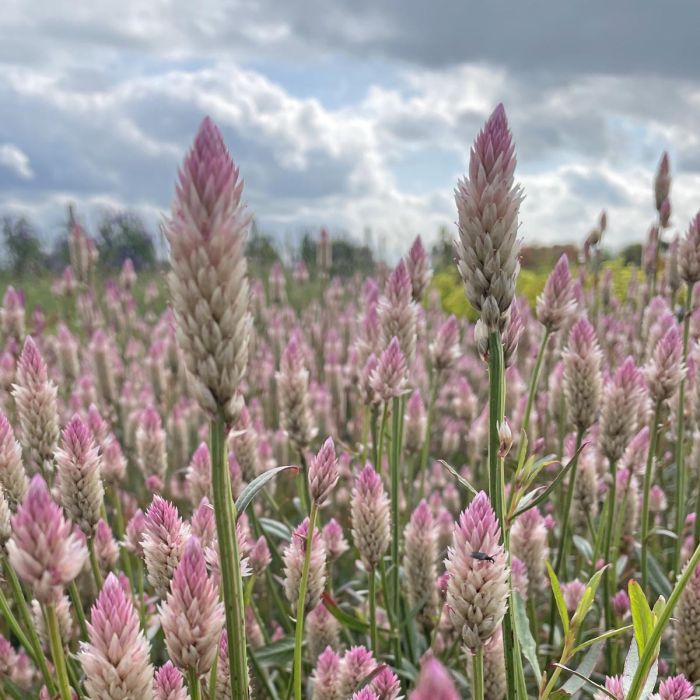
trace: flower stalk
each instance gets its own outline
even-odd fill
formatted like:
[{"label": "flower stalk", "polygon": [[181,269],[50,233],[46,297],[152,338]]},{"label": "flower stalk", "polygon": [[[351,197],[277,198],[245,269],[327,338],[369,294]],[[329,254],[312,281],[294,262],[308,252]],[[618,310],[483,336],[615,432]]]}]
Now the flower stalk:
[{"label": "flower stalk", "polygon": [[661,408],[661,403],[656,401],[650,432],[650,438],[644,478],[643,489],[642,521],[641,526],[641,557],[642,589],[647,592],[648,574],[648,555],[650,520],[650,509],[649,507],[651,484],[654,468],[657,446],[658,432]]},{"label": "flower stalk", "polygon": [[71,693],[62,641],[60,633],[58,620],[54,604],[47,604],[44,610],[51,653],[56,673],[58,684],[58,689],[61,700],[72,700]]}]

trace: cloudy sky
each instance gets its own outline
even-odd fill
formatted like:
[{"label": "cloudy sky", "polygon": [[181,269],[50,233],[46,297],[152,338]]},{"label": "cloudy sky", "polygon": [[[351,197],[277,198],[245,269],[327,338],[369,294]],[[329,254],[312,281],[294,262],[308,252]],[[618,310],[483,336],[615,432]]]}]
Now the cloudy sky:
[{"label": "cloudy sky", "polygon": [[697,48],[700,6],[697,0],[621,0],[513,1],[421,0],[293,0],[92,0],[4,0],[0,21],[0,213],[26,213],[51,237],[61,228],[66,202],[75,200],[88,223],[104,208],[128,207],[140,211],[153,226],[170,205],[177,168],[204,114],[217,121],[246,181],[246,197],[262,229],[291,241],[305,228],[323,224],[361,239],[367,226],[390,258],[405,250],[416,233],[432,240],[441,225],[454,226],[453,186],[466,167],[470,143],[495,104],[505,103],[518,147],[518,175],[528,195],[522,210],[522,234],[530,242],[580,242],[603,207],[609,211],[609,244],[617,246],[642,238],[654,215],[650,181],[662,150],[670,151],[673,173],[673,223],[681,230],[700,204],[700,53]]}]

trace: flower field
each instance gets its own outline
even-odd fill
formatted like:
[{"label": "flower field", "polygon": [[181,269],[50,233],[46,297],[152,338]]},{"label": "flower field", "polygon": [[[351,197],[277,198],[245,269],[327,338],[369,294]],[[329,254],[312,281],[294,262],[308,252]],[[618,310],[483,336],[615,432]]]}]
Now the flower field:
[{"label": "flower field", "polygon": [[249,274],[244,247],[251,222],[242,178],[214,122],[205,118],[177,175],[173,207],[163,226],[169,249],[166,308],[153,282],[145,286],[129,260],[115,279],[99,280],[96,246],[76,219],[70,229],[70,267],[52,282],[52,323],[35,310],[20,287],[7,287],[0,312],[0,698],[193,700],[214,699],[414,700],[595,698],[689,700],[700,686],[700,271],[700,214],[673,234],[670,161],[662,156],[650,193],[657,210],[639,273],[602,264],[605,212],[594,225],[575,260],[561,257],[543,279],[520,274],[521,239],[516,144],[500,104],[474,139],[465,176],[455,186],[455,268],[434,277],[422,240],[407,241],[403,259],[347,278],[333,277],[333,242],[324,228],[318,240],[316,265],[274,265],[264,280]]}]

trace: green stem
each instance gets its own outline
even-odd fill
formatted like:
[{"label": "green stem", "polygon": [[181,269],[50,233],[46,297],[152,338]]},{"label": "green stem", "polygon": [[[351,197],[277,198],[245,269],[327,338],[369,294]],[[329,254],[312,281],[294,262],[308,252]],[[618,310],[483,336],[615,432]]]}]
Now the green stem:
[{"label": "green stem", "polygon": [[[392,400],[392,425],[390,463],[391,489],[391,514],[392,536],[391,548],[392,574],[392,603],[394,614],[394,619],[400,620],[400,566],[399,555],[400,533],[399,508],[400,492],[400,483],[399,478],[403,423],[402,418],[402,398],[395,396]],[[397,659],[400,660],[401,652],[401,641],[398,636],[395,644]]]},{"label": "green stem", "polygon": [[88,545],[89,556],[91,569],[98,593],[101,591],[103,584],[103,579],[100,570],[95,548],[94,537],[89,537],[87,541]]},{"label": "green stem", "polygon": [[388,403],[383,403],[382,415],[379,430],[376,449],[375,471],[381,475],[382,469],[383,449],[384,439],[386,428],[388,409]]},{"label": "green stem", "polygon": [[570,540],[569,523],[575,488],[577,469],[578,454],[583,440],[584,430],[579,428],[577,432],[575,452],[575,457],[570,472],[562,523],[561,532],[555,571],[558,578],[562,579],[562,571],[566,571],[565,561],[568,554]]},{"label": "green stem", "polygon": [[[605,629],[612,629],[614,624],[611,602],[615,582],[617,577],[615,563],[611,561],[612,544],[616,507],[617,477],[617,464],[614,460],[610,464],[611,485],[608,493],[604,548],[604,562],[609,565],[604,574],[604,601]],[[614,675],[614,649],[612,640],[608,640],[607,647],[608,667],[610,675]]]},{"label": "green stem", "polygon": [[[488,451],[489,467],[489,494],[502,534],[508,560],[510,556],[508,546],[508,533],[506,527],[504,508],[505,500],[505,486],[504,463],[498,456],[500,442],[497,428],[504,418],[505,385],[503,348],[500,332],[494,331],[489,334],[489,447]],[[508,700],[516,697],[516,642],[514,631],[513,609],[511,604],[503,620],[503,632],[506,673],[506,687]]]},{"label": "green stem", "polygon": [[58,682],[58,688],[61,700],[72,700],[62,641],[60,635],[59,624],[54,605],[50,604],[45,606],[45,614],[49,644]]},{"label": "green stem", "polygon": [[368,588],[370,623],[370,631],[371,649],[375,658],[379,658],[378,638],[377,633],[376,608],[376,573],[373,568],[368,571]]},{"label": "green stem", "polygon": [[211,421],[210,432],[212,467],[212,487],[217,534],[219,546],[221,579],[225,609],[231,683],[233,696],[242,700],[249,700],[249,690],[243,589],[236,531],[236,515],[235,506],[232,499],[230,477],[225,446],[225,424],[222,414]]},{"label": "green stem", "polygon": [[38,664],[46,685],[52,695],[55,693],[55,687],[52,676],[49,670],[36,629],[23,592],[19,581],[13,568],[11,567],[7,558],[3,557],[3,566],[6,578],[9,582],[13,597],[18,608],[21,620],[25,627],[28,640],[34,651],[34,655]]},{"label": "green stem", "polygon": [[294,692],[295,700],[302,700],[302,652],[304,625],[304,617],[313,539],[318,509],[316,502],[312,500],[305,546],[305,554],[296,612],[294,660]]},{"label": "green stem", "polygon": [[[550,328],[545,328],[545,330],[530,380],[528,398],[522,424],[521,431],[527,435],[533,405],[539,382],[542,364],[546,350],[546,347],[551,334]],[[525,449],[525,441],[521,441],[520,457]]]},{"label": "green stem", "polygon": [[308,465],[302,448],[298,449],[300,468],[297,478],[297,489],[300,499],[303,514],[309,512],[310,506],[310,498],[308,484]]},{"label": "green stem", "polygon": [[428,465],[429,451],[431,440],[432,430],[432,426],[434,418],[434,408],[437,396],[438,383],[437,378],[437,373],[433,371],[430,377],[429,399],[426,422],[426,430],[418,467],[421,479],[420,496],[422,499],[424,495],[425,479],[425,475]]},{"label": "green stem", "polygon": [[[679,571],[681,564],[680,560],[686,514],[686,482],[684,437],[685,403],[684,405],[685,376],[682,377],[678,391],[678,402],[675,459],[676,463],[676,526],[675,531],[677,535],[672,571],[674,575]],[[683,336],[683,348],[682,361],[684,366],[687,360],[691,312],[693,289],[693,283],[688,283]]]},{"label": "green stem", "polygon": [[28,640],[11,610],[8,602],[1,588],[0,589],[0,613],[2,613],[2,618],[6,620],[10,629],[17,639],[22,647],[27,651],[32,660],[36,662],[35,651]]},{"label": "green stem", "polygon": [[648,573],[648,544],[650,524],[650,518],[649,507],[651,483],[653,474],[661,406],[661,402],[657,401],[655,406],[651,428],[650,439],[645,472],[643,488],[643,498],[641,532],[641,561],[642,587],[645,592],[647,591]]},{"label": "green stem", "polygon": [[484,664],[483,647],[479,646],[474,652],[472,659],[473,666],[472,687],[472,700],[484,700]]},{"label": "green stem", "polygon": [[81,638],[83,640],[88,640],[88,632],[87,623],[83,606],[77,587],[74,581],[68,586],[68,591],[71,602],[75,611],[80,630]]},{"label": "green stem", "polygon": [[190,692],[190,696],[191,700],[201,700],[202,696],[201,687],[201,682],[199,677],[196,672],[192,670],[188,672],[188,685]]}]

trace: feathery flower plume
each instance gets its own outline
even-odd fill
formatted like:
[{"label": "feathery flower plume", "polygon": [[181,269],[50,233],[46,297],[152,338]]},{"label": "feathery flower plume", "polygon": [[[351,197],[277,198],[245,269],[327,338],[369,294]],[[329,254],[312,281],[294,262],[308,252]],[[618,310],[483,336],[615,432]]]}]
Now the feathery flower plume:
[{"label": "feathery flower plume", "polygon": [[171,661],[168,661],[156,671],[153,684],[154,700],[188,700],[188,695],[184,686],[184,679],[182,673],[175,667]]},{"label": "feathery flower plume", "polygon": [[60,597],[63,587],[75,579],[82,569],[87,557],[87,551],[83,543],[72,531],[72,524],[64,518],[60,508],[53,500],[42,477],[35,474],[23,501],[12,518],[12,536],[7,545],[9,560],[19,577],[32,588],[34,595],[41,603],[51,604]]},{"label": "feathery flower plume", "polygon": [[146,516],[139,507],[126,525],[124,547],[131,553],[140,558],[143,556],[142,538],[146,528]]},{"label": "feathery flower plume", "polygon": [[412,514],[404,532],[405,551],[404,558],[404,568],[406,575],[407,598],[411,611],[420,604],[416,618],[426,629],[432,629],[437,620],[438,608],[438,600],[436,583],[437,575],[438,535],[432,513],[426,501],[422,500]]},{"label": "feathery flower plume", "polygon": [[510,545],[512,554],[522,561],[527,571],[529,587],[528,596],[533,598],[543,591],[546,581],[545,561],[549,558],[548,534],[543,517],[537,507],[533,507],[518,517],[512,525],[510,537]]},{"label": "feathery flower plume", "polygon": [[488,331],[505,329],[508,311],[515,295],[515,283],[519,269],[518,255],[520,246],[517,237],[519,207],[523,197],[520,187],[514,183],[514,172],[516,164],[515,151],[504,108],[499,103],[478,136],[471,151],[468,176],[459,181],[455,193],[458,215],[459,237],[455,244],[458,258],[458,268],[464,282],[467,299],[479,313]]},{"label": "feathery flower plume", "polygon": [[430,260],[428,254],[423,246],[421,237],[417,236],[413,243],[405,260],[406,267],[408,272],[412,287],[412,295],[414,302],[419,303],[428,287],[432,278],[432,271],[430,265]]},{"label": "feathery flower plume", "polygon": [[378,696],[370,687],[366,686],[353,694],[351,700],[379,700]]},{"label": "feathery flower plume", "polygon": [[327,557],[330,562],[337,560],[341,555],[350,548],[345,538],[342,527],[333,517],[322,529],[321,533],[325,544]]},{"label": "feathery flower plume", "polygon": [[101,477],[101,457],[89,429],[78,415],[75,415],[63,431],[62,446],[56,453],[56,463],[60,481],[60,500],[67,514],[80,528],[87,535],[93,535],[99,519],[104,497],[104,490]]},{"label": "feathery flower plume", "polygon": [[292,444],[299,450],[304,450],[310,443],[316,433],[312,414],[309,404],[309,372],[304,366],[304,360],[298,337],[295,332],[291,338],[282,355],[280,366],[280,370],[276,375],[280,416],[280,425],[287,433]]},{"label": "feathery flower plume", "polygon": [[305,630],[308,652],[311,662],[315,664],[318,658],[327,647],[334,649],[339,649],[339,627],[338,622],[334,616],[330,613],[322,602],[310,612],[306,619]]},{"label": "feathery flower plume", "polygon": [[687,285],[693,285],[700,280],[700,212],[698,212],[690,223],[685,237],[681,239],[679,246],[679,269],[681,278]]},{"label": "feathery flower plume", "polygon": [[110,527],[104,519],[99,519],[95,528],[94,541],[95,553],[101,570],[103,574],[114,567],[119,557],[119,550]]},{"label": "feathery flower plume", "polygon": [[651,360],[646,369],[646,375],[650,396],[654,404],[669,400],[678,387],[685,373],[682,358],[682,345],[681,336],[678,328],[674,323],[656,345]]},{"label": "feathery flower plume", "polygon": [[380,477],[368,462],[356,479],[352,494],[351,509],[352,532],[354,543],[358,550],[363,563],[367,570],[374,570],[380,562],[390,543],[390,503]]},{"label": "feathery flower plume", "polygon": [[207,443],[202,442],[195,451],[186,472],[186,481],[190,499],[193,504],[199,504],[203,498],[209,497],[211,492],[211,460],[209,450]]},{"label": "feathery flower plume", "polygon": [[318,506],[322,506],[337,483],[339,475],[337,462],[333,440],[329,437],[325,442],[317,454],[311,461],[308,468],[309,490],[311,498],[315,501]]},{"label": "feathery flower plume", "polygon": [[4,491],[10,507],[14,510],[23,499],[26,493],[28,485],[28,479],[22,461],[22,456],[20,444],[15,438],[12,428],[5,414],[0,411],[0,486]]},{"label": "feathery flower plume", "polygon": [[258,577],[263,575],[265,571],[272,561],[271,554],[265,537],[261,535],[251,548],[249,554],[249,559],[250,565],[253,575]]},{"label": "feathery flower plume", "polygon": [[[506,612],[508,592],[508,570],[505,551],[500,541],[500,529],[486,493],[480,492],[462,514],[454,528],[452,546],[448,548],[448,555],[445,563],[448,574],[447,602],[451,621],[455,628],[459,630],[468,649],[474,650],[484,645],[498,629]],[[471,556],[475,552],[483,552],[492,557],[493,561],[482,561]]]},{"label": "feathery flower plume", "polygon": [[375,369],[370,376],[370,383],[373,390],[383,401],[388,401],[392,398],[397,397],[404,391],[407,371],[406,360],[397,338],[393,337],[386,348],[382,353]]},{"label": "feathery flower plume", "polygon": [[5,341],[12,339],[19,343],[24,339],[25,333],[25,311],[23,298],[21,293],[18,293],[11,284],[6,290],[3,299],[2,307],[0,309],[0,330]]},{"label": "feathery flower plume", "polygon": [[92,700],[103,700],[107,698],[140,698],[147,700],[153,699],[153,669],[149,658],[150,654],[149,645],[141,629],[137,613],[132,603],[114,574],[109,574],[91,612],[91,618],[88,626],[89,642],[82,643],[78,657],[86,674],[85,687],[88,697]]},{"label": "feathery flower plume", "polygon": [[52,471],[54,454],[58,443],[59,431],[57,400],[57,388],[48,378],[47,366],[32,337],[28,336],[25,341],[24,348],[17,364],[16,382],[13,386],[13,395],[16,406],[19,429],[19,439],[22,446],[26,465],[30,473]]},{"label": "feathery flower plume", "polygon": [[312,682],[313,686],[312,697],[313,700],[343,700],[341,695],[339,686],[340,680],[341,658],[331,647],[327,647],[318,657],[312,676]]},{"label": "feathery flower plume", "polygon": [[693,684],[688,681],[681,673],[673,677],[669,677],[660,683],[659,688],[658,696],[660,700],[689,700],[695,696]]},{"label": "feathery flower plume", "polygon": [[415,356],[417,335],[417,322],[418,318],[416,305],[412,298],[412,283],[405,263],[402,259],[387,279],[384,295],[380,300],[378,310],[380,316],[382,341],[385,346],[395,337],[402,353],[409,365]]},{"label": "feathery flower plume", "polygon": [[441,372],[446,371],[452,368],[460,357],[461,353],[459,345],[459,326],[456,317],[451,315],[437,329],[434,341],[429,346],[429,353],[431,361],[436,371]]},{"label": "feathery flower plume", "polygon": [[359,645],[350,648],[343,657],[340,668],[339,685],[341,697],[346,698],[356,691],[363,680],[377,668],[377,663],[371,652],[363,646]]},{"label": "feathery flower plume", "polygon": [[229,657],[228,650],[228,639],[226,629],[223,629],[220,639],[218,649],[218,656],[216,672],[217,678],[215,700],[233,700],[233,689],[231,683],[230,669],[228,661]]},{"label": "feathery flower plume", "polygon": [[430,655],[423,661],[420,674],[415,688],[408,698],[411,700],[460,700],[460,696],[448,671],[434,656]]},{"label": "feathery flower plume", "polygon": [[398,700],[401,693],[401,685],[398,676],[389,667],[385,665],[381,669],[373,678],[369,686],[379,700]]},{"label": "feathery flower plume", "polygon": [[625,700],[625,691],[622,676],[606,676],[604,686],[608,693],[609,694],[598,693],[594,696],[596,700],[609,700],[611,695],[616,700]]},{"label": "feathery flower plume", "polygon": [[573,294],[573,283],[569,269],[567,254],[562,254],[548,278],[542,293],[537,298],[536,310],[538,320],[551,332],[556,332],[564,325],[567,319],[574,311],[576,304]]},{"label": "feathery flower plume", "polygon": [[155,490],[162,489],[167,469],[166,434],[162,424],[160,415],[154,406],[148,406],[141,414],[136,434],[136,450],[139,467],[146,478],[151,478],[154,482]]},{"label": "feathery flower plume", "polygon": [[569,421],[583,434],[595,421],[598,413],[602,389],[601,361],[602,355],[593,326],[585,317],[581,317],[573,326],[569,334],[568,344],[563,353],[563,387]]},{"label": "feathery flower plume", "polygon": [[219,601],[218,591],[207,573],[205,558],[198,539],[192,535],[186,543],[182,558],[175,571],[166,601],[161,606],[159,612],[166,645],[170,657],[178,668],[185,673],[192,672],[199,676],[208,672],[214,662],[224,621],[223,605]]},{"label": "feathery flower plume", "polygon": [[[290,604],[294,606],[298,602],[306,548],[309,537],[309,519],[305,518],[303,522],[293,531],[291,540],[283,552],[284,570],[284,590]],[[311,538],[311,552],[307,591],[304,603],[306,614],[318,605],[325,585],[326,577],[326,559],[325,546],[319,531],[315,529]]]},{"label": "feathery flower plume", "polygon": [[146,513],[145,525],[141,542],[148,580],[160,598],[165,598],[168,592],[173,575],[180,561],[190,530],[180,517],[177,508],[169,502],[156,495]]},{"label": "feathery flower plume", "polygon": [[640,403],[644,400],[645,392],[642,372],[635,365],[634,360],[628,356],[623,363],[618,367],[612,380],[607,386],[603,396],[600,420],[600,442],[603,453],[611,462],[617,462],[623,454],[625,449],[632,438],[637,428]]},{"label": "feathery flower plume", "polygon": [[406,404],[406,409],[404,433],[404,448],[408,454],[415,454],[419,453],[424,443],[427,424],[427,418],[425,406],[421,397],[420,391],[417,389],[413,391]]},{"label": "feathery flower plume", "polygon": [[78,344],[75,338],[68,328],[64,323],[60,323],[57,328],[56,343],[57,359],[61,374],[65,381],[72,384],[76,380],[80,373],[79,348]]},{"label": "feathery flower plume", "polygon": [[655,175],[654,186],[655,204],[657,211],[660,211],[663,204],[669,197],[671,182],[669,157],[667,152],[663,152]]},{"label": "feathery flower plume", "polygon": [[192,515],[190,521],[190,526],[191,534],[196,536],[205,550],[213,544],[216,538],[216,531],[214,510],[208,499],[204,497]]},{"label": "feathery flower plume", "polygon": [[678,672],[684,674],[687,679],[694,683],[700,682],[700,616],[698,612],[700,608],[700,565],[698,565],[693,572],[688,583],[682,592],[674,613],[674,617],[677,621],[675,627],[674,645],[676,668]]},{"label": "feathery flower plume", "polygon": [[229,441],[230,450],[235,454],[237,460],[241,467],[242,474],[244,479],[249,482],[253,480],[262,470],[258,449],[258,436],[251,419],[248,409],[244,406],[241,410],[235,431],[230,434]]},{"label": "feathery flower plume", "polygon": [[164,230],[170,245],[171,273],[169,277],[170,290],[177,326],[177,334],[196,397],[201,407],[211,415],[221,412],[230,421],[235,421],[241,407],[238,388],[247,363],[251,320],[248,310],[249,291],[246,273],[245,242],[251,218],[241,201],[243,184],[216,125],[207,116],[202,124],[180,171],[171,217]]}]

